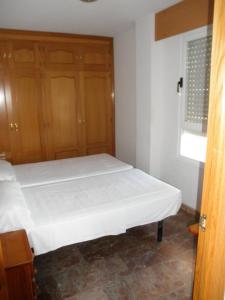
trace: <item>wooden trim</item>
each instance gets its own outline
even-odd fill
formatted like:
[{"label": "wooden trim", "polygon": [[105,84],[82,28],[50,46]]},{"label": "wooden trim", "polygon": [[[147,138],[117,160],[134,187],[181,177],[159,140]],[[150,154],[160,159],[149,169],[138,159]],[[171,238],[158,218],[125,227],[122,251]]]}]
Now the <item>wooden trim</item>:
[{"label": "wooden trim", "polygon": [[103,43],[103,44],[107,43],[112,43],[113,39],[112,37],[86,35],[72,34],[54,32],[32,31],[27,30],[5,29],[1,29],[0,27],[0,39],[2,40],[6,40],[10,39],[17,40],[41,41],[56,42],[70,42],[68,43],[74,42],[79,43],[77,42],[86,43]]},{"label": "wooden trim", "polygon": [[201,215],[206,215],[206,231],[199,230],[199,234],[196,269],[195,273],[194,296],[194,300],[206,300],[210,299],[217,300],[224,300],[225,280],[225,204],[224,198],[225,192],[225,32],[224,28],[225,20],[225,0],[215,0],[215,6],[213,30],[212,65],[211,72],[210,93],[207,154],[205,167],[202,202]]},{"label": "wooden trim", "polygon": [[214,0],[183,0],[183,1],[155,14],[155,41],[159,40],[182,33],[201,27],[207,25],[212,24],[213,18],[213,14]]}]

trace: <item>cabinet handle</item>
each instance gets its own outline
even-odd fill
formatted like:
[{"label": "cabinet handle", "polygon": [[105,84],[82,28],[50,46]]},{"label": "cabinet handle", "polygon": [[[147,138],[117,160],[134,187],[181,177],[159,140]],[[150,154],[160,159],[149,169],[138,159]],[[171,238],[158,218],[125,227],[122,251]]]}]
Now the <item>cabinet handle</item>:
[{"label": "cabinet handle", "polygon": [[12,56],[12,54],[10,52],[8,55],[9,60]]},{"label": "cabinet handle", "polygon": [[19,128],[18,123],[14,123],[15,129],[17,131],[19,131]]},{"label": "cabinet handle", "polygon": [[7,54],[5,52],[3,55],[4,60],[7,56]]},{"label": "cabinet handle", "polygon": [[15,124],[11,123],[10,122],[9,127],[12,131],[14,129],[14,125]]}]

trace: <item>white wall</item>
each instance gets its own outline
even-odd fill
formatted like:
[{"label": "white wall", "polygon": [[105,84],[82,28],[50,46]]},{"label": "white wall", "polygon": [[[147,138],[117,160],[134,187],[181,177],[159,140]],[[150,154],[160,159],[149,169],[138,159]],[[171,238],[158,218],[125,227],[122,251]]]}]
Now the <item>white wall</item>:
[{"label": "white wall", "polygon": [[115,62],[116,84],[116,140],[117,156],[121,159],[135,165],[139,168],[182,190],[183,198],[183,202],[194,209],[198,208],[201,197],[202,177],[203,169],[200,164],[191,160],[182,158],[178,155],[179,125],[179,103],[180,99],[177,95],[176,90],[176,85],[180,75],[180,57],[181,45],[180,41],[181,35],[173,37],[157,42],[154,41],[154,14],[149,14],[142,18],[137,20],[135,25],[128,31],[120,35],[115,38]]},{"label": "white wall", "polygon": [[115,68],[115,93],[116,127],[116,156],[120,159],[135,166],[136,164],[136,46],[135,25],[127,31],[120,34],[115,37],[114,42]]},{"label": "white wall", "polygon": [[136,163],[137,167],[149,173],[150,167],[150,109],[151,87],[151,37],[153,33],[152,20],[152,15],[149,14],[145,17],[137,20],[136,23],[136,85],[137,89],[136,94],[136,148]]},{"label": "white wall", "polygon": [[[152,134],[151,145],[151,156],[151,161],[158,161],[158,169],[153,167],[157,164],[153,164],[152,174],[157,176],[159,174],[161,179],[177,187],[182,190],[183,198],[183,203],[195,209],[197,208],[201,197],[202,177],[202,169],[199,162],[183,158],[179,154],[179,129],[180,127],[179,110],[181,98],[177,95],[176,88],[176,84],[180,77],[180,59],[182,48],[181,39],[180,35],[157,42],[153,42],[154,54],[152,57],[154,64],[152,67],[152,78],[151,83],[153,87],[151,102],[152,115],[151,126],[151,130],[156,133],[154,137]],[[155,125],[153,119],[159,120]],[[160,150],[160,154],[155,153]]]}]

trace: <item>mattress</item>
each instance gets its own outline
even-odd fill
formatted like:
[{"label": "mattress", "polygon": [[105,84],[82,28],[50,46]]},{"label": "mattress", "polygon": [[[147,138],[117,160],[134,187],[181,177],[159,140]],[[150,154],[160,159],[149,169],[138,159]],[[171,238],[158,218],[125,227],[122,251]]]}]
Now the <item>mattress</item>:
[{"label": "mattress", "polygon": [[181,192],[177,189],[163,182],[152,177],[137,169],[131,169],[126,171],[90,177],[46,185],[30,187],[26,187],[22,189],[26,200],[26,204],[30,211],[32,219],[34,223],[34,227],[29,230],[28,235],[36,255],[51,251],[63,246],[85,241],[108,235],[114,235],[126,232],[127,229],[133,227],[159,221],[177,213],[181,204]]},{"label": "mattress", "polygon": [[91,176],[116,172],[128,170],[134,167],[125,163],[107,154],[99,154],[97,155],[92,155],[88,156],[65,159],[50,161],[17,165],[13,166],[15,171],[17,180],[21,185],[23,187],[33,186],[53,183]]}]

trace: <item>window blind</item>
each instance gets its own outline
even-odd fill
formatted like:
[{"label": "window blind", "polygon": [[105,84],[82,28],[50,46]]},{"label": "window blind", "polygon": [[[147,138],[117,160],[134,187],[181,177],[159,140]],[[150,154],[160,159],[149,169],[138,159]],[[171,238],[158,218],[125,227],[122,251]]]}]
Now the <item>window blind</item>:
[{"label": "window blind", "polygon": [[185,109],[185,121],[191,123],[202,123],[208,119],[209,88],[210,77],[211,61],[212,35],[206,37],[189,41],[187,43],[186,67],[186,89],[185,96],[186,94]]}]

